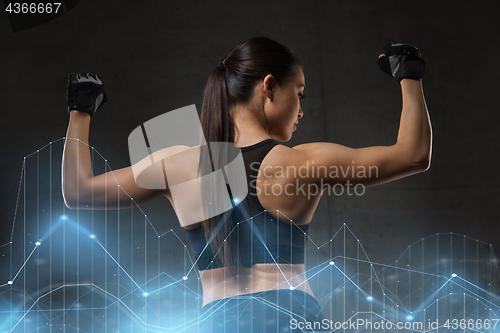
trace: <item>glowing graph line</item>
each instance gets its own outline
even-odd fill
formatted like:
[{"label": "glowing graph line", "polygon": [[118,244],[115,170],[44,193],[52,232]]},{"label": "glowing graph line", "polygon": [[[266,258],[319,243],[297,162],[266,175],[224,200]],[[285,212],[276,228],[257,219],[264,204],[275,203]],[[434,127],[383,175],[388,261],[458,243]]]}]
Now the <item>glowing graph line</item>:
[{"label": "glowing graph line", "polygon": [[[429,273],[421,272],[414,270],[403,268],[387,265],[381,264],[377,264],[381,266],[393,268],[412,272],[426,275],[442,277],[435,274]],[[338,256],[334,258],[331,259],[342,258],[348,259],[350,260],[359,261],[372,264],[372,262],[368,261],[350,258],[346,257]],[[340,271],[359,289],[361,289],[356,285],[340,268],[336,266],[336,268]],[[450,279],[449,279],[435,292],[437,293],[447,284]],[[112,257],[106,249],[99,243],[100,246],[107,252],[110,257]],[[113,258],[116,264],[121,267],[117,261]],[[319,272],[310,277],[310,278],[314,277],[314,276],[319,273]],[[169,286],[166,286],[161,288],[162,289],[163,289]],[[176,283],[175,282],[168,285],[172,285]],[[179,282],[183,280],[180,280],[176,282]],[[468,291],[473,293],[472,291],[468,290]],[[126,274],[131,278],[130,275]]]},{"label": "glowing graph line", "polygon": [[[470,290],[469,289],[462,286],[453,281],[450,281],[453,283],[468,291],[472,294],[479,298],[499,308],[500,310],[500,307],[499,307],[493,303],[485,299],[481,296]],[[456,277],[468,284],[472,285],[473,286],[478,289],[485,290],[468,281],[462,278],[457,275]],[[500,298],[493,294],[491,296],[495,298],[496,300],[500,301]]]},{"label": "glowing graph line", "polygon": [[[119,298],[114,295],[106,290],[97,285],[90,283],[81,283],[77,284],[68,284],[57,287],[42,295],[35,300],[33,300],[33,304],[23,313],[22,317],[18,321],[12,328],[11,330],[2,332],[12,332],[22,321],[32,310],[40,301],[40,300],[61,289],[71,287],[80,287],[89,286],[98,290],[109,296],[116,301],[101,309],[105,309],[110,307],[117,302],[125,306],[125,308],[143,324],[145,328],[151,328],[158,329],[157,333],[158,332],[170,331],[174,331],[178,329],[185,329],[185,324],[175,327],[171,328],[167,328],[148,324],[143,320]],[[74,309],[69,308],[67,309],[52,309],[52,311],[63,311],[66,313],[72,310],[77,311],[87,310],[82,308]],[[98,308],[90,308],[93,310],[100,309]],[[0,311],[1,314],[4,311]]]},{"label": "glowing graph line", "polygon": [[357,243],[360,246],[363,253],[369,261],[369,264],[370,262],[372,272],[375,274],[375,278],[383,294],[384,292],[384,288],[383,288],[377,273],[373,268],[373,263],[370,259],[359,239],[354,233],[346,224],[347,223],[343,223],[343,227],[346,228],[357,241]]},{"label": "glowing graph line", "polygon": [[[165,275],[172,279],[172,277],[164,272],[152,278],[141,286],[132,290],[126,294],[120,297],[114,297],[117,299],[113,302],[104,307],[83,308],[71,309],[71,306],[66,309],[64,308],[53,308],[49,310],[40,310],[36,312],[62,311],[67,312],[73,310],[91,310],[106,309],[111,307],[117,302],[126,298],[131,295],[135,294],[138,290],[142,291],[148,283],[157,279],[163,275]],[[74,284],[65,284],[55,287],[51,285],[50,287],[53,288],[46,293],[36,299],[31,298],[29,294],[26,294],[34,303],[39,302],[40,299],[53,293],[61,289],[71,287],[79,287],[86,286],[99,287],[98,285],[91,283],[78,283]],[[182,279],[173,282],[168,285],[161,288],[162,289],[180,282],[185,281]],[[82,297],[92,291],[88,291],[88,292],[76,299],[72,304],[76,304]],[[21,311],[0,311],[0,313],[8,313],[19,312]],[[187,288],[190,292],[196,293],[193,289]],[[150,295],[158,291],[154,290],[149,292]],[[24,292],[21,288],[20,290]]]},{"label": "glowing graph line", "polygon": [[[61,286],[39,297],[28,309],[18,321],[12,328],[12,329],[8,331],[3,331],[6,332],[12,332],[21,322],[28,314],[36,304],[38,304],[41,299],[60,289],[68,287],[74,287],[91,286],[94,288],[99,290],[105,294],[113,298],[114,298],[122,304],[128,310],[130,310],[130,313],[134,316],[146,326],[147,326],[145,322],[143,322],[141,318],[124,303],[106,290],[94,284],[70,284],[62,286]],[[68,309],[67,308],[66,312],[70,310]]]},{"label": "glowing graph line", "polygon": [[31,252],[22,265],[15,276],[9,281],[14,282],[17,277],[21,271],[22,271],[26,264],[28,262],[32,255],[38,247],[39,246],[35,246]]},{"label": "glowing graph line", "polygon": [[466,235],[459,234],[452,232],[448,232],[450,233],[438,233],[424,237],[418,240],[407,246],[407,247],[403,253],[395,260],[397,261],[403,258],[403,256],[407,253],[408,249],[427,239],[429,239],[437,236],[444,235],[457,236],[461,237],[480,243],[484,245],[492,246],[492,244],[479,240],[473,238]]},{"label": "glowing graph line", "polygon": [[16,205],[14,215],[13,224],[11,232],[10,242],[1,246],[0,247],[0,248],[7,245],[12,243],[14,234],[15,226],[15,224],[17,217],[18,206],[21,189],[23,176],[24,175],[25,167],[25,160],[24,158],[23,165],[21,171],[20,179],[18,189],[17,197],[16,201]]},{"label": "glowing graph line", "polygon": [[[452,279],[439,274],[435,274],[431,272],[424,272],[423,265],[421,270],[414,269],[409,267],[399,267],[397,265],[389,265],[372,262],[363,246],[352,230],[344,223],[337,231],[330,240],[319,246],[307,234],[307,239],[311,242],[309,243],[319,249],[332,242],[339,235],[341,231],[344,231],[344,249],[346,244],[345,233],[346,229],[355,239],[358,252],[358,258],[353,258],[345,255],[341,256],[331,256],[333,261],[340,259],[352,261],[354,263],[370,264],[369,268],[371,273],[362,279],[367,279],[360,283],[356,283],[354,277],[358,275],[358,281],[361,274],[358,266],[358,271],[354,270],[354,274],[348,272],[347,266],[342,268],[341,266],[335,265],[335,268],[345,277],[344,284],[338,287],[335,291],[343,289],[345,291],[346,285],[345,281],[347,281],[355,286],[356,292],[359,292],[365,295],[375,295],[367,292],[365,290],[371,289],[371,283],[374,283],[380,287],[384,303],[383,304],[381,299],[371,299],[369,304],[377,304],[381,310],[392,309],[394,304],[394,311],[399,314],[399,311],[415,314],[421,313],[425,315],[425,310],[437,309],[439,308],[438,304],[446,300],[445,304],[450,304],[458,298],[458,297],[463,295],[459,293],[448,293],[445,295],[441,295],[445,290],[444,288],[452,282],[453,288],[457,287],[464,291],[463,296],[463,302],[465,303],[465,299],[475,301],[477,302],[476,308],[482,306],[488,306],[490,315],[492,314],[496,317],[500,309],[498,305],[493,302],[500,302],[500,297],[478,286],[469,279],[462,278],[462,276],[458,277],[465,285],[452,281]],[[111,258],[113,263],[110,265],[110,269],[115,270],[115,264],[119,272],[124,272],[127,281],[131,281],[135,288],[129,289],[127,286],[128,292],[122,294],[118,290],[118,296],[116,296],[116,292],[112,292],[93,283],[80,283],[64,284],[56,288],[50,285],[50,290],[39,297],[34,299],[25,293],[28,291],[23,289],[20,291],[26,294],[24,305],[28,304],[27,299],[33,303],[27,311],[22,309],[22,303],[17,308],[21,310],[12,311],[2,311],[0,308],[0,313],[10,313],[11,315],[15,313],[24,313],[20,320],[16,320],[16,324],[9,332],[13,331],[24,320],[29,313],[40,313],[52,323],[57,318],[63,317],[70,311],[82,311],[92,309],[98,310],[103,309],[116,309],[116,306],[124,305],[124,311],[131,314],[134,320],[142,324],[141,326],[152,331],[162,332],[167,331],[173,331],[181,329],[185,329],[202,322],[209,317],[209,314],[204,314],[196,318],[188,320],[174,328],[168,328],[163,325],[153,325],[146,320],[146,314],[143,318],[134,308],[133,300],[130,306],[127,302],[127,297],[129,297],[138,291],[148,290],[150,295],[158,295],[159,297],[161,291],[171,289],[175,286],[181,286],[186,292],[188,290],[199,297],[202,297],[192,289],[181,283],[187,279],[174,278],[164,272],[159,273],[154,278],[148,279],[145,283],[140,284],[133,278],[134,274],[134,270],[133,269],[129,271],[124,268],[123,263],[120,259],[120,251],[117,257],[111,254],[112,251],[102,244],[97,239],[96,242],[105,253],[104,260],[107,258]],[[406,272],[408,275],[407,282],[412,282],[410,274],[414,274],[421,276],[436,277],[439,282],[443,277],[445,280],[444,284],[436,283],[437,290],[433,290],[432,294],[421,301],[420,301],[415,310],[408,312],[410,308],[415,308],[415,306],[411,306],[411,302],[400,297],[397,288],[395,293],[391,292],[389,288],[390,284],[385,285],[385,272],[383,276],[376,268],[378,266],[384,268],[382,269],[388,268],[396,270],[396,277],[398,272]],[[88,291],[80,294],[77,289],[77,298],[71,302],[69,306],[64,306],[60,309],[53,308],[51,306],[50,310],[44,310],[40,301],[49,295],[54,295],[56,291],[65,290],[68,288],[80,288],[82,287],[88,287],[93,288]],[[176,232],[172,229],[160,235],[155,227],[155,225],[144,212],[141,207],[137,205],[134,200],[129,194],[124,191],[135,205],[131,208],[139,208],[139,211],[145,216],[145,226],[147,225],[151,226],[151,229],[157,238],[161,238],[171,232],[173,232],[173,239],[177,239],[183,246],[184,256],[184,261],[190,261],[191,266],[186,277],[194,268],[196,273],[198,273],[195,268],[198,258],[193,263],[193,258],[187,249],[185,244]],[[76,307],[77,303],[90,295],[102,291],[106,298],[111,298],[115,301],[109,304],[106,302],[106,307]],[[21,171],[21,176],[16,203],[16,210],[14,216],[13,227],[11,232],[10,243],[0,246],[0,248],[13,243],[16,239],[14,237],[14,229],[18,217],[17,210],[19,209],[20,197],[20,190],[22,182],[25,178],[30,169],[26,169],[31,165],[27,164],[26,158],[34,155],[40,152],[38,149],[36,152],[25,157]],[[317,265],[313,268],[307,270],[298,276],[306,276],[306,281],[310,282],[313,279],[318,279],[325,273],[330,265],[325,261],[323,264]],[[487,272],[490,272],[490,282],[493,275],[496,280],[499,277],[494,274],[499,274],[499,270],[496,259],[494,257],[494,252],[491,245],[484,242],[476,241],[476,242],[487,245],[489,245],[490,260],[486,263],[481,262],[481,264],[486,264],[492,269]],[[24,255],[25,258],[19,260],[24,262],[11,281],[20,279],[19,274],[23,271],[27,272],[30,265],[33,265],[31,257],[35,254],[36,246],[28,255]],[[75,226],[72,220],[68,220],[65,224],[60,218],[55,224],[51,224],[51,228],[46,231],[39,240],[42,241],[49,237],[62,225],[66,226],[67,225]],[[156,317],[160,317],[160,314],[153,305],[154,303],[144,298],[144,306],[141,311],[152,311]],[[399,261],[406,253],[409,257],[414,254],[409,252],[409,247],[417,245],[420,241],[423,249],[423,240],[438,236],[445,236],[442,234],[436,234],[436,235],[425,237],[409,246],[398,259]],[[387,318],[386,316],[376,312],[377,311],[357,311],[351,318],[361,315],[374,315],[380,318]],[[0,297],[3,293],[5,296],[8,291],[18,291],[17,287],[7,284],[1,284],[0,288],[4,288],[8,285],[10,289],[6,289],[2,292],[0,291]],[[77,236],[83,234],[88,236],[88,232],[83,229],[82,226],[76,226]],[[61,315],[56,317],[50,316],[50,318],[46,317],[46,313],[53,313],[57,311],[64,311]],[[161,282],[160,277],[164,275],[167,276],[173,280],[172,282],[166,283]],[[266,250],[274,262],[274,264],[279,266],[275,257],[270,252],[269,248],[266,246]],[[107,160],[103,158],[101,154],[91,147],[92,151],[99,155],[105,162],[105,166],[109,167]],[[157,279],[158,283],[158,287],[154,286],[155,288],[148,287],[148,284]],[[465,311],[465,305],[462,311],[458,316],[470,315],[471,313]],[[281,287],[286,284],[290,285],[291,279],[285,279],[285,282],[282,282],[279,286]],[[279,311],[287,310],[274,304],[273,307]],[[361,249],[362,257],[368,258],[366,260],[359,257],[359,249]],[[477,265],[478,261],[476,258],[476,268],[471,268],[476,270],[476,278],[478,267]],[[279,214],[286,217],[286,215],[277,210],[279,219]],[[457,262],[450,260],[450,267]],[[117,284],[118,288],[123,287],[120,279],[120,283]],[[333,293],[324,297],[336,297]],[[472,238],[465,236],[463,238],[469,240],[473,240]],[[297,225],[290,219],[290,225]],[[354,302],[359,302],[361,305],[361,300],[358,299]],[[248,219],[240,222],[238,223],[248,222]],[[450,235],[455,236],[456,234],[451,233],[445,235]],[[305,283],[305,281],[296,286],[297,287]],[[346,300],[344,291],[344,305]],[[387,300],[390,305],[385,305]],[[424,257],[422,254],[422,264]],[[258,214],[263,214],[266,212],[262,212]],[[77,260],[80,258],[77,254]],[[128,326],[124,324],[123,328]],[[144,239],[146,241],[146,233]],[[422,287],[426,286],[422,283]],[[39,288],[37,292],[41,292]],[[476,292],[472,290],[476,288]],[[471,314],[477,316],[479,314]],[[280,275],[283,275],[282,270]],[[339,294],[340,298],[343,295]],[[188,258],[186,260],[186,253]],[[233,233],[234,229],[230,232]],[[114,175],[111,170],[111,174]],[[134,220],[132,215],[132,221]],[[417,263],[416,267],[419,267]],[[149,315],[147,317],[149,320]]]},{"label": "glowing graph line", "polygon": [[341,258],[360,262],[383,267],[387,268],[391,268],[399,270],[411,272],[430,276],[439,277],[443,277],[442,275],[438,275],[436,274],[419,271],[391,265],[378,263],[370,261],[365,260],[346,257],[340,255],[334,258]]},{"label": "glowing graph line", "polygon": [[298,287],[306,282],[310,279],[317,275],[331,266],[330,264],[321,269],[317,272],[312,275],[304,281],[297,285],[296,287]]},{"label": "glowing graph line", "polygon": [[[436,293],[440,291],[448,282],[451,279],[448,279],[436,292]],[[67,285],[64,287],[75,286],[83,286],[86,284],[76,284],[72,285]],[[418,273],[423,273],[412,270],[404,269],[402,270],[406,270]],[[342,272],[342,274],[345,274],[340,268],[336,267],[338,270]],[[435,276],[435,274],[425,273],[422,274],[427,274]],[[60,289],[61,288],[56,288],[58,289],[54,289],[53,291]],[[29,311],[31,311],[32,307],[31,306]],[[39,299],[45,296],[47,295],[45,295],[39,298]],[[355,259],[349,258],[347,258],[353,260]],[[176,282],[180,282],[182,280],[180,280]],[[384,266],[389,266],[387,265],[381,265]],[[103,289],[99,288],[97,288],[101,290]],[[397,267],[392,267],[395,268],[399,268]],[[110,294],[108,293],[106,292],[106,294]],[[355,285],[357,284],[352,283]],[[469,292],[471,291],[469,290],[468,290]],[[338,258],[340,257],[335,257]],[[350,279],[349,276],[348,278]],[[169,284],[172,285],[174,284]],[[446,297],[448,296],[443,296]],[[389,267],[391,267],[390,265]],[[24,316],[23,317],[24,319]]]}]

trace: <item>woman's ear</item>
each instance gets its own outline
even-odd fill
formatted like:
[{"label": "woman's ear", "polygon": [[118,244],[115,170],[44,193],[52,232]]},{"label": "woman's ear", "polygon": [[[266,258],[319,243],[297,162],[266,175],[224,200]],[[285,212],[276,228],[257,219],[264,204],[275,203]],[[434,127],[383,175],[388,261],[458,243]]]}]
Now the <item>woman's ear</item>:
[{"label": "woman's ear", "polygon": [[264,78],[263,83],[263,87],[266,97],[272,100],[273,98],[273,94],[275,90],[276,86],[276,81],[273,75],[269,74]]}]

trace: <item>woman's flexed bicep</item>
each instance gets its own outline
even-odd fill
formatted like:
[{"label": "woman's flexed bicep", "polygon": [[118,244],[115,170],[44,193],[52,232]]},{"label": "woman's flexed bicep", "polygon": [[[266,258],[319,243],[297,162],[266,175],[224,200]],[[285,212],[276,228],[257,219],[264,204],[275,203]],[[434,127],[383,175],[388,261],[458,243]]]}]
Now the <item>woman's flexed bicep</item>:
[{"label": "woman's flexed bicep", "polygon": [[430,165],[432,142],[432,130],[420,80],[402,79],[401,84],[403,103],[397,142],[390,146],[375,146],[355,149],[332,143],[312,143],[294,147],[302,156],[302,163],[308,162],[306,166],[317,175],[313,181],[329,185],[349,182],[355,184],[359,183],[369,186],[383,183],[427,170]]},{"label": "woman's flexed bicep", "polygon": [[68,78],[66,97],[67,110],[70,117],[64,148],[62,164],[62,191],[66,205],[70,208],[95,209],[112,209],[129,207],[134,204],[140,204],[161,195],[168,195],[168,186],[165,178],[163,190],[156,190],[139,187],[136,183],[132,167],[116,170],[97,176],[93,175],[90,151],[88,143],[90,121],[93,114],[106,103],[107,99],[104,89],[104,82],[99,75],[93,74],[69,73]]},{"label": "woman's flexed bicep", "polygon": [[127,208],[135,203],[140,204],[151,200],[159,196],[168,194],[168,189],[158,190],[141,188],[136,184],[132,167],[125,168],[94,176],[92,171],[90,151],[88,143],[90,116],[87,112],[71,111],[69,124],[64,147],[62,166],[62,189],[65,202],[69,208],[92,209],[108,209]]},{"label": "woman's flexed bicep", "polygon": [[419,158],[406,151],[403,146],[397,144],[390,146],[375,146],[355,149],[332,143],[312,143],[294,147],[294,149],[302,153],[305,163],[301,162],[308,170],[307,174],[310,178],[309,182],[329,186],[334,186],[335,184],[350,185],[362,184],[366,186],[371,186],[384,183],[426,170],[429,166],[428,160]]}]

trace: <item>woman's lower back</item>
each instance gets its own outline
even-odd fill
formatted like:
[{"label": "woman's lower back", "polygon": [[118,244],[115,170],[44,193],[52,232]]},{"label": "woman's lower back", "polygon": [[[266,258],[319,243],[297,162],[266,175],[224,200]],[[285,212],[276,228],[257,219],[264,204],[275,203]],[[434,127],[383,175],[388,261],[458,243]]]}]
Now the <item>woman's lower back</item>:
[{"label": "woman's lower back", "polygon": [[244,267],[240,268],[237,277],[233,277],[222,268],[218,268],[207,270],[200,270],[200,275],[203,288],[203,306],[214,301],[225,298],[270,290],[287,289],[300,290],[315,297],[307,281],[304,264],[256,264],[249,268]]}]

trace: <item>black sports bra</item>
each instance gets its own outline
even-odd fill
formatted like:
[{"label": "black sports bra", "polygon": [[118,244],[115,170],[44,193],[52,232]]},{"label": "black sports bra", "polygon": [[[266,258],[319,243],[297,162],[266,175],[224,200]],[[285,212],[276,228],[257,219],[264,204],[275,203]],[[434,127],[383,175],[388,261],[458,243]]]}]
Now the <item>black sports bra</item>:
[{"label": "black sports bra", "polygon": [[[241,150],[246,170],[248,193],[247,197],[236,205],[230,213],[234,229],[231,235],[237,238],[237,250],[241,265],[245,267],[250,267],[257,263],[275,263],[298,264],[304,263],[304,253],[309,225],[298,225],[282,220],[271,215],[263,208],[257,196],[256,185],[257,174],[262,161],[269,151],[278,143],[271,138],[252,145],[240,148]],[[221,267],[215,257],[207,241],[203,225],[193,229],[186,229],[188,239],[191,245],[200,270],[212,269]]]}]

